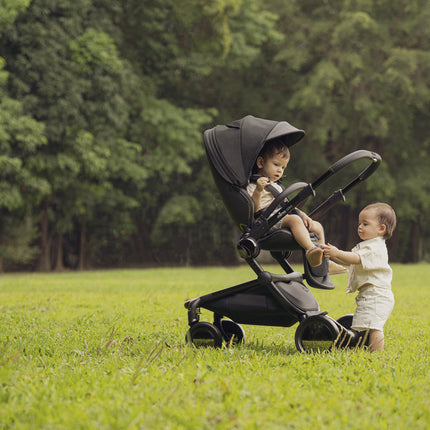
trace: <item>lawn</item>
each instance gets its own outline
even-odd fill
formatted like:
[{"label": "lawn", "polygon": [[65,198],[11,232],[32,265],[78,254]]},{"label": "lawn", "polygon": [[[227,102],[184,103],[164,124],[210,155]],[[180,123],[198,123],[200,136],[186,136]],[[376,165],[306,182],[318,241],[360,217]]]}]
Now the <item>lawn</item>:
[{"label": "lawn", "polygon": [[[219,349],[196,349],[183,344],[188,326],[184,300],[251,279],[253,275],[247,266],[232,268],[193,268],[101,271],[57,274],[13,274],[0,276],[0,429],[361,429],[426,429],[430,427],[429,348],[430,324],[430,265],[393,265],[396,306],[386,326],[386,347],[384,352],[372,354],[365,350],[337,350],[322,354],[298,354],[294,344],[295,326],[288,328],[244,326],[247,338],[245,345]],[[354,296],[345,294],[346,274],[332,277],[337,289],[329,291],[311,289],[322,308],[335,318],[354,311]],[[201,319],[210,321],[211,313],[203,311]]]}]

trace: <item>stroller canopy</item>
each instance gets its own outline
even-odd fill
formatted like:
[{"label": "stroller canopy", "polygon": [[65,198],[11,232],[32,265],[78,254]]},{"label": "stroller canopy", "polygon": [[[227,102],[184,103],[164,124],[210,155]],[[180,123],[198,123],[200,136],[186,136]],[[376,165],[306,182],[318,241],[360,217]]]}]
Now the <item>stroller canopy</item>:
[{"label": "stroller canopy", "polygon": [[228,183],[242,187],[247,185],[252,172],[252,169],[259,154],[266,142],[275,139],[283,139],[289,148],[304,137],[305,132],[296,128],[284,120],[280,122],[263,119],[248,115],[241,119],[232,122],[226,125],[219,125],[211,129],[206,130],[204,134],[205,147],[209,160],[213,167]]}]

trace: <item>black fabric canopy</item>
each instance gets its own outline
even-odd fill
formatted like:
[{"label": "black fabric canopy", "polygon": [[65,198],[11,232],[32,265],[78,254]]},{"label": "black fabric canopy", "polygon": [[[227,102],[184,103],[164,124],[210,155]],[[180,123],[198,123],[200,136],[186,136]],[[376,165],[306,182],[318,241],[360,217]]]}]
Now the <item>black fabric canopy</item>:
[{"label": "black fabric canopy", "polygon": [[283,139],[289,148],[304,137],[305,132],[296,128],[284,120],[280,122],[263,119],[248,115],[241,119],[230,123],[226,125],[219,125],[205,131],[204,136],[204,141],[207,154],[210,162],[223,179],[232,184],[242,187],[247,185],[254,165],[257,158],[265,143],[272,139],[279,138]]}]

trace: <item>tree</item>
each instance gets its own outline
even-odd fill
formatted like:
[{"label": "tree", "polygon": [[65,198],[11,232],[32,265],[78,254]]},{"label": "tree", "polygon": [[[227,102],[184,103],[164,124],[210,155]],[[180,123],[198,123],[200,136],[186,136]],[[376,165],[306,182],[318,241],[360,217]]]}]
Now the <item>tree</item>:
[{"label": "tree", "polygon": [[[418,223],[420,233],[428,234],[422,220],[414,219],[417,213],[424,213],[428,207],[428,184],[426,176],[415,172],[424,172],[424,163],[428,163],[428,139],[421,126],[429,120],[429,31],[426,23],[430,14],[429,3],[419,0],[408,2],[378,2],[337,0],[329,3],[310,1],[291,2],[287,15],[280,14],[280,21],[285,37],[284,45],[273,58],[293,77],[294,89],[282,105],[298,125],[306,130],[311,143],[308,148],[301,146],[302,162],[298,162],[296,171],[306,175],[311,171],[317,171],[349,152],[362,148],[376,151],[382,155],[384,163],[374,176],[356,191],[348,206],[338,209],[346,215],[340,220],[335,216],[335,222],[348,226],[355,215],[353,210],[372,200],[383,200],[392,203],[401,217],[401,222]],[[344,239],[342,246],[350,246],[355,238],[332,226]],[[412,253],[416,255],[421,242],[417,236]],[[311,157],[316,148],[325,156]],[[280,85],[280,92],[286,94],[290,87]],[[280,11],[279,2],[273,1],[270,5]],[[395,258],[397,250],[392,249]],[[277,81],[282,82],[280,74]]]},{"label": "tree", "polygon": [[[0,227],[0,271],[7,264],[25,264],[31,262],[37,254],[39,250],[32,244],[37,235],[33,225],[33,204],[37,204],[44,195],[49,192],[49,184],[40,176],[37,152],[47,142],[43,134],[44,128],[43,124],[24,114],[23,104],[8,96],[6,89],[9,75],[4,69],[5,65],[4,59],[0,56]],[[12,24],[20,11],[24,10],[28,6],[29,1],[5,1],[0,6],[0,38],[3,30]]]},{"label": "tree", "polygon": [[[145,162],[149,173],[147,181],[149,186],[142,191],[139,200],[143,204],[135,212],[137,231],[141,232],[136,248],[150,256],[159,250],[158,258],[162,259],[173,254],[173,261],[196,261],[204,255],[211,258],[193,238],[201,236],[200,222],[210,225],[215,234],[207,237],[207,249],[214,250],[210,243],[214,240],[219,244],[219,237],[216,232],[225,230],[224,225],[220,225],[219,211],[209,211],[213,206],[213,193],[203,193],[195,184],[203,164],[206,168],[202,143],[202,132],[211,122],[216,113],[207,94],[211,87],[221,90],[222,84],[214,85],[206,79],[215,68],[231,63],[237,69],[249,64],[258,54],[260,46],[265,40],[278,34],[274,29],[274,15],[262,12],[259,1],[251,0],[241,2],[236,0],[205,2],[194,0],[180,3],[169,0],[156,0],[144,3],[131,0],[126,2],[121,24],[123,38],[121,48],[131,63],[136,65],[142,71],[142,80],[153,85],[153,93],[142,92],[139,110],[139,117],[134,120],[129,138],[134,141],[142,139]],[[167,243],[171,244],[172,253],[162,251],[162,246]],[[225,241],[231,247],[231,226]],[[184,240],[176,240],[178,228]],[[193,255],[191,248],[197,245],[199,252]],[[172,208],[177,215],[172,217]]]},{"label": "tree", "polygon": [[[87,18],[93,12],[92,5],[85,1],[74,2],[71,8],[67,2],[52,2],[40,0],[33,2],[28,10],[17,20],[13,29],[7,32],[5,47],[9,58],[8,65],[12,73],[11,91],[25,103],[27,111],[46,124],[45,134],[49,143],[41,153],[41,163],[44,175],[51,185],[51,193],[45,197],[41,205],[41,256],[38,267],[42,270],[49,270],[53,267],[62,268],[62,258],[63,236],[80,224],[81,252],[84,252],[84,225],[95,212],[94,207],[103,203],[108,192],[110,201],[116,199],[118,205],[137,206],[133,198],[122,197],[123,191],[113,183],[120,177],[122,183],[141,180],[145,173],[139,162],[140,147],[124,139],[128,118],[128,106],[124,99],[126,92],[126,79],[129,69],[121,61],[112,39],[106,34],[90,27]],[[84,266],[84,258],[80,256],[80,267]],[[55,246],[57,256],[52,252]]]},{"label": "tree", "polygon": [[[195,131],[210,117],[210,113],[190,108],[181,109],[168,101],[156,97],[156,85],[152,84],[152,79],[132,70],[127,60],[121,59],[113,39],[106,31],[118,38],[118,29],[114,24],[118,10],[116,2],[101,5],[96,2],[78,1],[69,7],[67,3],[36,0],[5,34],[3,47],[11,74],[9,92],[24,102],[27,111],[46,124],[45,133],[49,144],[40,153],[39,165],[51,186],[51,191],[41,203],[41,254],[38,267],[42,270],[62,269],[64,238],[77,229],[79,237],[79,266],[84,267],[84,243],[95,243],[85,238],[88,222],[97,229],[93,216],[103,217],[103,211],[125,213],[124,217],[112,221],[130,223],[130,210],[146,203],[136,199],[145,195],[140,192],[149,176],[156,178],[160,176],[166,181],[177,173],[190,174],[189,162],[201,156],[200,133]],[[114,238],[123,244],[133,230],[116,225],[107,229],[111,231],[128,231],[127,235]]]},{"label": "tree", "polygon": [[[388,200],[396,209],[401,220],[391,246],[392,255],[401,260],[419,260],[429,249],[424,239],[429,233],[424,218],[430,204],[428,174],[429,58],[428,2],[421,0],[388,2],[363,0],[301,1],[222,0],[177,2],[173,0],[78,0],[72,3],[65,0],[5,0],[0,7],[0,51],[5,61],[0,76],[1,103],[0,120],[0,187],[5,196],[0,215],[10,237],[7,242],[31,251],[34,230],[28,220],[39,222],[40,256],[37,268],[45,270],[97,266],[156,262],[225,263],[236,261],[231,239],[233,228],[211,180],[202,145],[203,129],[251,114],[277,120],[286,120],[307,131],[307,137],[294,148],[286,182],[310,180],[346,153],[362,147],[380,152],[384,161],[378,172],[348,197],[347,204],[338,206],[324,222],[330,238],[345,248],[354,242],[355,211],[370,200]],[[12,231],[26,232],[27,242]]]}]

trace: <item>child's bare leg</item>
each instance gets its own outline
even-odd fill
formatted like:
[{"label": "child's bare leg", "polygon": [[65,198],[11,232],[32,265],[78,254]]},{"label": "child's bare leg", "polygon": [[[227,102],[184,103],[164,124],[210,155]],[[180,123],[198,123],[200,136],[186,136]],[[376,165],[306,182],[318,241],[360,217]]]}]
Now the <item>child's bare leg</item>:
[{"label": "child's bare leg", "polygon": [[[328,272],[330,276],[331,275],[342,274],[347,272],[346,268],[338,264],[333,261],[329,260]],[[312,231],[317,234],[320,239],[320,244],[324,245],[325,243],[325,236],[323,227],[319,222],[313,221],[312,228],[311,232]]]},{"label": "child's bare leg", "polygon": [[306,250],[312,249],[316,245],[310,240],[309,232],[306,228],[302,220],[299,216],[295,215],[286,215],[282,221],[282,227],[286,227],[290,228],[293,235],[295,239],[300,246]]},{"label": "child's bare leg", "polygon": [[323,250],[320,248],[316,248],[316,245],[310,240],[309,232],[305,226],[302,219],[296,215],[286,215],[283,219],[282,223],[282,227],[286,227],[290,228],[293,235],[298,244],[307,251],[306,255],[309,262],[312,267],[317,266],[321,264],[323,254]]},{"label": "child's bare leg", "polygon": [[323,244],[325,244],[325,236],[323,227],[319,222],[315,221],[313,221],[312,228],[311,232],[312,231],[317,234],[320,239],[320,243]]},{"label": "child's bare leg", "polygon": [[384,335],[383,331],[374,329],[370,329],[369,336],[369,348],[370,352],[381,351],[383,351],[384,347]]}]

